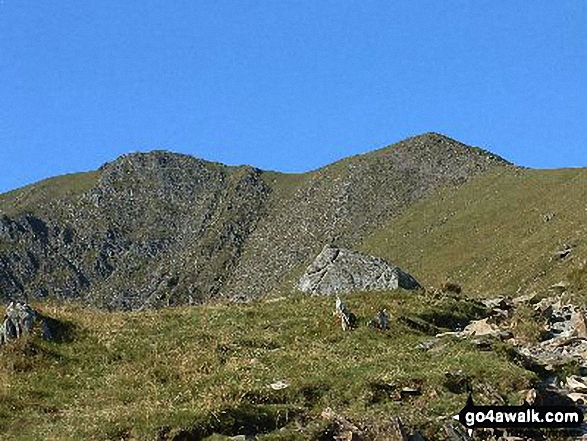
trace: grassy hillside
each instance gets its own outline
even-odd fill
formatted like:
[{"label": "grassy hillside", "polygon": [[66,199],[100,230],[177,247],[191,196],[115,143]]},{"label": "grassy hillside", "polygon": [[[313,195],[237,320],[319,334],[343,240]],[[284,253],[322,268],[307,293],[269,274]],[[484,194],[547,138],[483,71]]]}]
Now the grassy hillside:
[{"label": "grassy hillside", "polygon": [[[425,318],[440,325],[457,321],[463,323],[484,313],[478,305],[452,297],[399,291],[392,293],[371,293],[348,296],[347,303],[360,319],[359,329],[344,333],[332,315],[334,301],[330,298],[291,297],[262,303],[173,308],[139,313],[109,313],[70,305],[42,306],[45,313],[62,321],[65,332],[62,343],[46,343],[35,335],[0,348],[0,430],[3,439],[25,440],[114,439],[170,439],[183,433],[184,439],[201,439],[216,434],[235,435],[251,432],[258,434],[260,440],[332,439],[332,423],[320,416],[327,406],[368,432],[368,439],[392,439],[391,417],[400,415],[408,426],[415,426],[432,439],[441,440],[440,426],[465,404],[466,392],[448,390],[445,373],[461,370],[472,378],[478,402],[520,402],[519,392],[537,380],[534,375],[509,361],[505,351],[479,352],[470,342],[447,339],[426,352],[418,346],[430,336],[408,327],[398,318],[408,316]],[[393,317],[390,331],[376,331],[365,326],[380,307],[386,307]],[[399,399],[402,387],[420,388],[422,395]],[[284,379],[290,386],[278,392],[267,385]]]},{"label": "grassy hillside", "polygon": [[[554,283],[569,282],[569,289],[584,290],[587,254],[587,169],[537,170],[502,168],[490,171],[472,180],[458,189],[445,190],[412,206],[403,214],[375,233],[364,242],[363,249],[376,255],[384,257],[410,271],[426,285],[440,285],[447,280],[462,285],[467,293],[484,296],[498,294],[545,290]],[[561,250],[570,245],[573,251],[565,258],[559,258],[555,253]]]},{"label": "grassy hillside", "polygon": [[99,172],[91,171],[93,172],[76,173],[50,178],[31,185],[2,194],[0,194],[0,214],[15,215],[25,212],[29,212],[39,216],[48,214],[50,204],[57,205],[65,201],[70,201],[75,199],[95,185],[99,176]]}]

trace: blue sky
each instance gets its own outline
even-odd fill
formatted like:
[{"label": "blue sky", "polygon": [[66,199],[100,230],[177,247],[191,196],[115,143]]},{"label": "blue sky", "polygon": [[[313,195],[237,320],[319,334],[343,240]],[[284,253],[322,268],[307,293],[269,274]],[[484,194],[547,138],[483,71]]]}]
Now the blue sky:
[{"label": "blue sky", "polygon": [[439,131],[466,143],[487,148],[519,164],[534,167],[587,166],[587,2],[580,0],[371,1],[235,0],[128,0],[76,1],[0,0],[0,192],[54,175],[97,168],[101,164],[127,152],[163,148],[231,164],[251,164],[262,168],[296,172],[312,169],[348,155],[365,152],[422,132]]}]

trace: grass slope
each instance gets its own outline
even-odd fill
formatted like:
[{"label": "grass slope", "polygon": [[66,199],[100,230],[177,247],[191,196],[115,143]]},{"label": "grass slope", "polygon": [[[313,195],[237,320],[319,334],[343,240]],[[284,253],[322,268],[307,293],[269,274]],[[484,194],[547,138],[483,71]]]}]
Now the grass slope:
[{"label": "grass slope", "polygon": [[99,175],[97,171],[69,174],[51,178],[17,189],[8,192],[0,195],[0,212],[9,215],[17,215],[24,212],[29,212],[38,215],[42,215],[46,214],[44,210],[51,204],[61,201],[66,201],[74,199],[95,185]]},{"label": "grass slope", "polygon": [[[512,295],[519,291],[543,291],[553,284],[561,281],[570,283],[570,289],[584,290],[586,285],[587,233],[587,169],[537,170],[502,168],[489,171],[457,189],[445,190],[413,205],[400,216],[365,240],[362,250],[384,257],[406,269],[427,285],[438,285],[448,280],[463,286],[467,293],[485,296],[504,293]],[[573,252],[564,260],[554,256],[565,244],[573,246]]]},{"label": "grass slope", "polygon": [[[484,312],[473,303],[445,296],[398,291],[393,293],[367,293],[348,296],[347,303],[360,319],[360,328],[345,334],[332,316],[332,298],[293,297],[240,305],[171,308],[137,313],[108,313],[71,305],[43,306],[44,312],[69,325],[71,340],[50,344],[33,335],[0,349],[0,430],[3,439],[36,440],[97,439],[162,439],[183,433],[186,439],[202,439],[214,434],[235,435],[249,431],[261,434],[259,440],[329,439],[329,423],[319,416],[327,406],[369,431],[370,439],[391,439],[390,418],[399,415],[408,426],[416,426],[432,439],[439,439],[443,418],[454,414],[465,404],[466,392],[452,393],[445,387],[445,373],[462,370],[473,378],[477,402],[519,402],[518,392],[537,380],[534,375],[509,361],[505,351],[480,352],[467,342],[449,339],[427,352],[417,346],[430,337],[403,324],[398,317],[409,315],[428,319],[439,325],[465,321]],[[380,307],[386,307],[392,315],[391,331],[375,331],[365,325]],[[394,396],[403,386],[421,386],[422,395],[397,401]],[[268,385],[284,378],[291,386],[278,392],[270,389]]]}]

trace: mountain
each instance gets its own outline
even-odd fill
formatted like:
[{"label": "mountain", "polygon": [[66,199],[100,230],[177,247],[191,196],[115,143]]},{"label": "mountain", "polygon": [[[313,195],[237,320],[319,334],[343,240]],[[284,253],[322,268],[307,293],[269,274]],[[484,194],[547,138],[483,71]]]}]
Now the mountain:
[{"label": "mountain", "polygon": [[[0,196],[0,295],[2,300],[51,298],[72,299],[112,309],[136,309],[169,305],[196,304],[224,298],[250,298],[290,290],[305,268],[327,243],[348,247],[359,246],[411,207],[437,193],[459,188],[479,175],[521,173],[519,169],[497,156],[481,149],[470,147],[439,134],[427,133],[367,154],[351,157],[311,172],[300,174],[283,174],[245,166],[231,167],[165,151],[125,155],[93,172],[53,178]],[[425,274],[415,274],[425,280]]]},{"label": "mountain", "polygon": [[[3,439],[187,440],[412,439],[451,441],[469,439],[454,418],[473,393],[476,405],[568,404],[585,402],[587,255],[586,233],[587,169],[535,170],[518,167],[492,154],[436,134],[425,134],[368,154],[348,158],[315,171],[295,175],[210,163],[193,157],[160,151],[123,156],[94,172],[57,177],[0,196],[0,303],[28,297],[32,304],[6,307],[0,333],[0,431]],[[476,430],[483,439],[563,440],[587,430],[585,424],[576,432],[565,429]],[[306,268],[313,281],[331,283],[350,282],[357,291],[337,297],[302,294],[299,281]],[[378,291],[398,267],[410,272],[426,289]],[[19,336],[16,324],[32,324],[32,331]],[[162,305],[203,304],[155,309]],[[346,315],[332,316],[336,307]],[[370,271],[367,279],[356,268]]]}]

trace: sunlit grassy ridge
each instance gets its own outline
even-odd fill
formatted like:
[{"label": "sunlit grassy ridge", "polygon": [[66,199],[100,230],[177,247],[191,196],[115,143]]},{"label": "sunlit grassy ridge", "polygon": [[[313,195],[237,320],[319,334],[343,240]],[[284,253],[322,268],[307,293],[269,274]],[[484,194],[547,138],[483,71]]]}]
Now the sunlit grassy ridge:
[{"label": "sunlit grassy ridge", "polygon": [[63,200],[68,200],[77,197],[94,186],[99,176],[99,172],[91,171],[93,172],[76,173],[50,178],[22,188],[16,189],[0,195],[0,201],[1,211],[9,215],[18,214],[24,211],[33,212],[39,215],[43,215],[50,205]]},{"label": "sunlit grassy ridge", "polygon": [[[489,171],[457,189],[446,190],[415,204],[399,217],[367,238],[363,246],[367,251],[395,262],[410,271],[426,284],[438,285],[448,280],[462,285],[468,293],[485,296],[547,289],[550,285],[562,281],[575,282],[575,289],[584,289],[585,261],[587,257],[587,169],[537,170],[504,168]],[[574,249],[566,259],[559,259],[554,255],[567,244]]]},{"label": "sunlit grassy ridge", "polygon": [[[472,377],[479,401],[493,402],[497,396],[516,401],[516,393],[535,380],[534,376],[511,362],[504,352],[480,352],[467,342],[448,339],[427,353],[418,345],[430,337],[399,322],[399,316],[413,315],[437,321],[439,325],[451,320],[464,321],[483,313],[479,306],[463,300],[400,291],[391,293],[370,293],[347,296],[348,305],[360,318],[360,327],[345,334],[332,316],[333,299],[296,296],[271,302],[170,309],[137,313],[110,313],[74,306],[42,307],[45,313],[71,325],[71,342],[47,343],[34,336],[0,349],[0,427],[5,439],[154,439],[159,433],[173,435],[185,430],[197,439],[216,432],[233,435],[249,431],[266,434],[259,439],[316,439],[327,431],[328,422],[319,416],[326,406],[388,440],[390,417],[401,416],[408,425],[415,425],[432,435],[437,433],[441,424],[435,419],[451,415],[461,408],[467,396],[450,392],[443,385],[446,373],[461,369]],[[365,325],[380,307],[387,307],[393,317],[390,331],[375,331]],[[422,387],[422,396],[396,401],[388,393],[406,386]],[[291,385],[282,391],[271,390],[268,385],[283,378]]]}]

